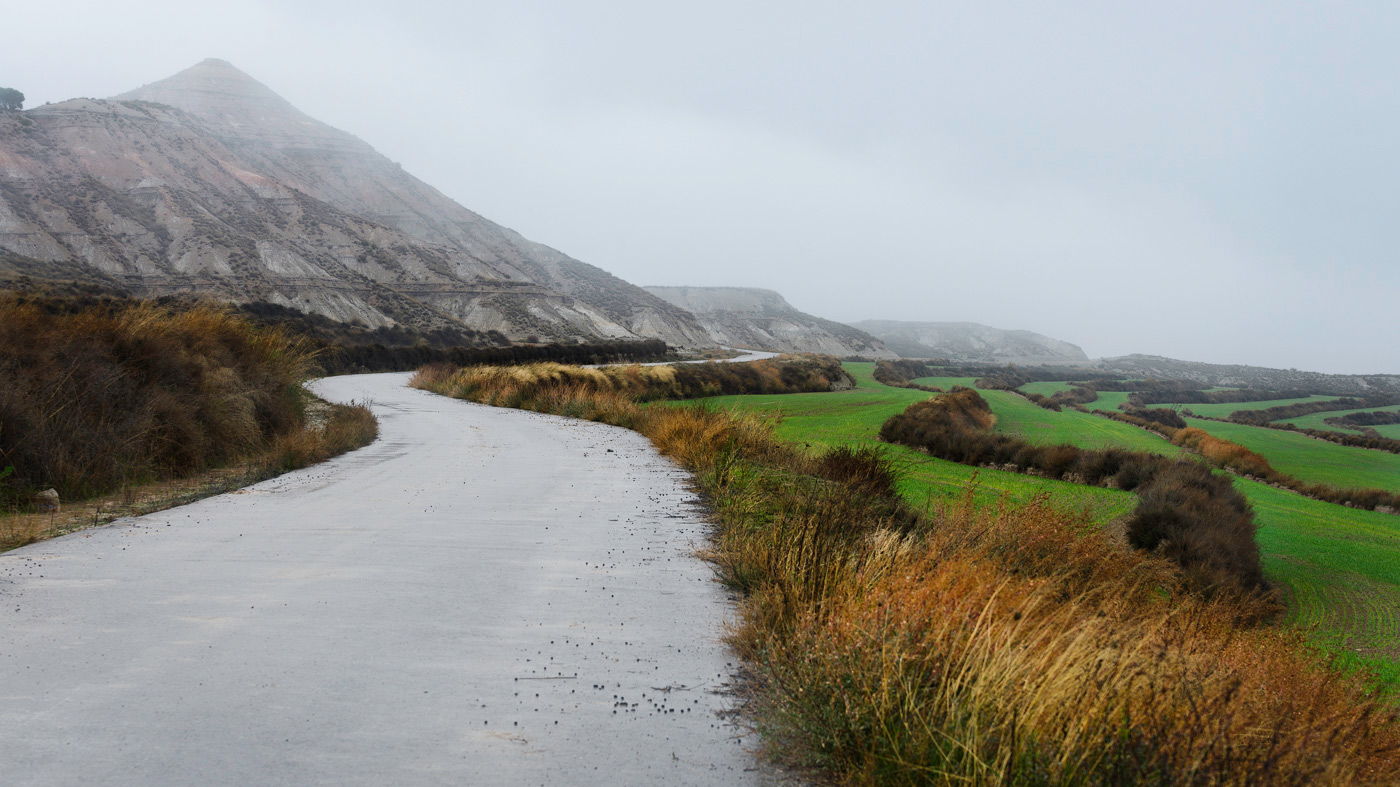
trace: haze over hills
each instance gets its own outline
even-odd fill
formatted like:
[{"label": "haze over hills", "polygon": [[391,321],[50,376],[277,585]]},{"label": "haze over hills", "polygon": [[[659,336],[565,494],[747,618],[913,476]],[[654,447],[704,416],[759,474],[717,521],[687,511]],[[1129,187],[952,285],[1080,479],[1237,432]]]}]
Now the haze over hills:
[{"label": "haze over hills", "polygon": [[1069,343],[1026,330],[1005,330],[968,322],[913,322],[882,320],[867,320],[853,323],[855,327],[874,335],[893,351],[907,358],[946,358],[956,363],[995,364],[1037,364],[1083,362],[1089,359],[1080,347]]},{"label": "haze over hills", "polygon": [[1180,360],[1158,356],[1137,354],[1096,360],[1091,366],[1125,377],[1190,380],[1219,387],[1247,387],[1266,390],[1304,389],[1330,392],[1336,395],[1365,396],[1377,393],[1400,393],[1400,375],[1390,374],[1357,375],[1335,374],[1244,365],[1215,364]]},{"label": "haze over hills", "polygon": [[520,339],[531,335],[549,339],[654,337],[679,346],[711,346],[709,336],[692,315],[606,272],[532,241],[467,210],[349,134],[310,118],[255,80],[223,61],[208,59],[179,74],[107,100],[77,99],[0,117],[0,268],[108,281],[138,295],[197,292],[236,302],[267,301],[370,326],[401,324],[424,329],[459,323]]},{"label": "haze over hills", "polygon": [[877,358],[898,358],[877,338],[851,326],[810,315],[794,308],[778,293],[768,289],[737,287],[676,287],[646,286],[647,291],[696,315],[712,340],[719,344],[783,352],[809,352],[830,354],[838,357],[857,356]]}]

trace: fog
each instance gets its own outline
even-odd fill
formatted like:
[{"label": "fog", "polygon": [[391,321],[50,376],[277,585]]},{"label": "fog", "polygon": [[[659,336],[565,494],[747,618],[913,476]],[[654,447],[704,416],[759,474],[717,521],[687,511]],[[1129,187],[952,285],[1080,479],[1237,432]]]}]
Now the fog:
[{"label": "fog", "polygon": [[28,107],[79,96],[106,97],[170,75],[210,56],[228,60],[306,112],[357,135],[469,209],[637,284],[757,286],[778,290],[799,308],[827,318],[966,321],[1033,330],[1079,344],[1093,357],[1143,352],[1193,360],[1359,373],[1400,372],[1397,243],[1400,95],[1400,6],[1389,4],[1044,4],[712,2],[676,8],[660,3],[241,2],[213,10],[182,2],[27,4],[7,10],[0,84],[24,91]]}]

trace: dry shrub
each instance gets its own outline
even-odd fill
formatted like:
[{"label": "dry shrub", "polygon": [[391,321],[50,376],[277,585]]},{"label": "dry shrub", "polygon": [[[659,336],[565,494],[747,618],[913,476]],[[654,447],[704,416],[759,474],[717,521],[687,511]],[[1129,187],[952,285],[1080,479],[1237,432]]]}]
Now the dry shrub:
[{"label": "dry shrub", "polygon": [[27,489],[56,487],[65,499],[95,495],[135,482],[192,473],[256,453],[296,428],[303,416],[300,383],[312,366],[308,346],[274,331],[256,329],[221,308],[207,305],[174,312],[146,302],[118,299],[80,304],[55,297],[0,295],[0,429],[0,464],[16,468],[3,488],[12,499],[21,499]]},{"label": "dry shrub", "polygon": [[275,440],[263,461],[266,474],[270,475],[309,466],[370,443],[378,436],[378,424],[367,404],[353,404],[348,405],[332,404],[322,425],[304,424],[280,436]]},{"label": "dry shrub", "polygon": [[1201,455],[1216,466],[1244,475],[1264,477],[1275,473],[1266,458],[1234,442],[1214,437],[1200,429],[1190,427],[1177,431],[1172,441]]}]

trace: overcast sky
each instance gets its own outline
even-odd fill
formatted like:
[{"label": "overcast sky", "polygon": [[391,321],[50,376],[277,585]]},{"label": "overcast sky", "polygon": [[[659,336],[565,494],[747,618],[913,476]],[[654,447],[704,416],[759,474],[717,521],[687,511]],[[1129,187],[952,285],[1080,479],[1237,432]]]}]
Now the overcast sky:
[{"label": "overcast sky", "polygon": [[1033,330],[1079,344],[1093,357],[1141,352],[1195,360],[1361,373],[1400,372],[1400,192],[1400,4],[1392,3],[844,3],[813,2],[595,3],[238,0],[213,9],[187,1],[58,2],[7,7],[0,84],[24,91],[29,106],[81,96],[106,97],[170,75],[208,57],[225,58],[310,114],[366,140],[406,169],[486,217],[638,284],[758,286],[779,290],[798,308],[829,318],[966,321]]}]

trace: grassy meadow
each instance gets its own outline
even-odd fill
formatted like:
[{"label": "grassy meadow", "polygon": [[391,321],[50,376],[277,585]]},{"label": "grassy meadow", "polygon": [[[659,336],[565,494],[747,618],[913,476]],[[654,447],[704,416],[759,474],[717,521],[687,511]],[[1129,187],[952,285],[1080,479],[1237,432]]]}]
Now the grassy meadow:
[{"label": "grassy meadow", "polygon": [[[1310,640],[1345,665],[1370,667],[1393,692],[1400,684],[1400,539],[1400,517],[1329,504],[1247,479],[1235,480],[1255,510],[1266,575],[1285,589],[1290,605],[1289,618],[1310,632]],[[871,378],[872,364],[849,363],[845,366],[859,384],[851,391],[770,396],[729,396],[702,400],[714,408],[780,418],[775,435],[813,450],[841,446],[882,446],[874,437],[884,420],[931,394],[886,386]],[[977,501],[983,504],[1002,496],[1019,503],[1044,493],[1059,507],[1090,512],[1091,522],[1105,523],[1132,510],[1137,498],[1129,493],[962,465],[933,458],[902,446],[883,446],[905,473],[899,491],[915,505],[947,504],[975,483]],[[1192,424],[1263,454],[1280,470],[1325,483],[1393,488],[1400,484],[1400,456],[1328,443],[1301,435],[1264,428],[1192,419]],[[1069,410],[1053,413],[1007,391],[980,391],[997,415],[996,430],[1016,434],[1034,442],[1068,442],[1088,449],[1114,446],[1171,455],[1180,451],[1160,436],[1126,424]],[[1089,407],[1111,409],[1129,394],[1109,391]],[[972,383],[963,378],[924,378],[918,383],[945,387]],[[1049,395],[1057,382],[1022,389]],[[1262,407],[1281,402],[1245,403]]]}]

